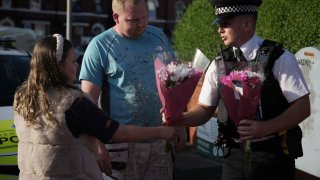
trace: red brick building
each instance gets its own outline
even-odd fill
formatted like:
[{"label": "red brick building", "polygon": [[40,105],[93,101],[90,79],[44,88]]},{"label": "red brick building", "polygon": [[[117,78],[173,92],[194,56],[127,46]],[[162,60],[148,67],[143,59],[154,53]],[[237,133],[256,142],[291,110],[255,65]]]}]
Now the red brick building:
[{"label": "red brick building", "polygon": [[[0,0],[0,26],[9,26],[26,28],[34,30],[39,37],[50,34],[57,33],[66,34],[66,30],[67,0]],[[72,4],[72,36],[72,40],[75,45],[82,43],[86,43],[94,36],[109,28],[113,25],[111,4],[112,0],[71,0]],[[149,11],[149,24],[157,26],[163,29],[166,34],[170,37],[175,24],[180,17],[191,0],[147,0]]]}]

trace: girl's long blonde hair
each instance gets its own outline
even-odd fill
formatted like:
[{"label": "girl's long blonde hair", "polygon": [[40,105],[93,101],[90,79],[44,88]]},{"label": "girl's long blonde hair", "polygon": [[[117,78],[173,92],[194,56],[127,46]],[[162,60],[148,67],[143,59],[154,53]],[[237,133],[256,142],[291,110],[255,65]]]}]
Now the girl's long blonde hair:
[{"label": "girl's long blonde hair", "polygon": [[[22,84],[22,86],[18,88],[15,94],[14,107],[14,111],[18,112],[18,114],[22,116],[28,125],[33,124],[40,115],[44,115],[47,120],[56,124],[57,120],[52,116],[52,107],[50,107],[47,91],[50,88],[64,89],[65,88],[72,88],[67,82],[65,78],[61,72],[58,65],[56,53],[57,39],[53,36],[47,36],[37,42],[34,49],[31,62],[31,67],[29,75],[27,81]],[[63,52],[62,59],[60,63],[63,63],[68,54],[67,53],[72,47],[72,43],[64,38],[63,48]]]}]

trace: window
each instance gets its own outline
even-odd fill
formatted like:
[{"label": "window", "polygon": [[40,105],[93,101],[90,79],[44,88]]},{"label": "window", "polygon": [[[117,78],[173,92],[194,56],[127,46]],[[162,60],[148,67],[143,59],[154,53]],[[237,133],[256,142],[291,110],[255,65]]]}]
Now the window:
[{"label": "window", "polygon": [[34,30],[36,33],[38,37],[44,37],[42,36],[46,35],[46,25],[44,24],[34,24]]},{"label": "window", "polygon": [[183,1],[182,0],[178,0],[175,4],[175,17],[178,21],[179,18],[180,20],[183,15],[184,11],[186,7]]},{"label": "window", "polygon": [[73,0],[72,9],[73,12],[82,12],[82,8],[81,4],[79,0]]},{"label": "window", "polygon": [[41,0],[30,0],[30,9],[35,10],[41,10]]},{"label": "window", "polygon": [[0,20],[0,24],[1,26],[5,26],[14,27],[15,25],[14,21],[8,17],[6,17]]},{"label": "window", "polygon": [[94,36],[95,36],[103,32],[104,30],[105,32],[105,27],[100,23],[96,23],[91,27],[91,31]]},{"label": "window", "polygon": [[98,13],[103,13],[100,0],[95,0],[95,12]]},{"label": "window", "polygon": [[159,4],[158,0],[149,0],[147,1],[148,9],[149,19],[157,19],[157,11],[156,13],[157,8],[159,5]]},{"label": "window", "polygon": [[2,0],[2,7],[7,9],[11,8],[12,4],[12,1],[10,0]]},{"label": "window", "polygon": [[46,21],[27,20],[23,20],[22,23],[23,23],[25,28],[31,29],[34,30],[38,38],[39,37],[43,37],[45,35],[50,33],[50,22]]}]

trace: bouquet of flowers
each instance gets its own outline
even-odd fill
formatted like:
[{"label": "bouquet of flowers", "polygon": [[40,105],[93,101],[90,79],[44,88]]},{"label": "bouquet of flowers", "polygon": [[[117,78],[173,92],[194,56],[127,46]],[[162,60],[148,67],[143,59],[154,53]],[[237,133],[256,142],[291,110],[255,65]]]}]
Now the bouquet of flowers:
[{"label": "bouquet of flowers", "polygon": [[163,112],[166,118],[166,124],[171,125],[175,124],[175,121],[179,119],[180,116],[186,108],[187,105],[192,95],[203,72],[202,70],[194,68],[189,64],[179,63],[181,62],[168,61],[167,62],[159,57],[156,57],[154,62],[158,93],[163,106]]},{"label": "bouquet of flowers", "polygon": [[220,81],[221,85],[220,91],[221,97],[225,105],[227,111],[231,119],[237,125],[241,119],[257,119],[256,114],[259,103],[260,97],[260,93],[263,77],[261,74],[257,73],[247,70],[243,70],[241,71],[232,71],[228,76],[224,76],[220,77]]},{"label": "bouquet of flowers", "polygon": [[[228,113],[230,118],[234,121],[235,125],[238,125],[240,121],[244,119],[248,119],[252,120],[257,119],[257,112],[260,99],[260,95],[261,87],[263,79],[263,75],[260,73],[253,72],[249,70],[243,70],[241,71],[232,71],[228,76],[224,76],[220,77],[221,88],[219,90],[226,109]],[[250,170],[252,166],[252,158],[251,143],[249,139],[248,141],[242,142],[242,150],[246,158],[246,161],[244,161]]]}]

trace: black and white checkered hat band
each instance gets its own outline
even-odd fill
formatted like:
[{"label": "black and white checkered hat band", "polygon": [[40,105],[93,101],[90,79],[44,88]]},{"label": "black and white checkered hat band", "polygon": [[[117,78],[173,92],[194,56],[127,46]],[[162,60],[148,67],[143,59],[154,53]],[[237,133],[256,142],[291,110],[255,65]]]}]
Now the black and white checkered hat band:
[{"label": "black and white checkered hat band", "polygon": [[248,12],[250,13],[257,12],[258,7],[254,5],[238,5],[234,6],[228,6],[216,8],[215,13],[216,15],[220,15],[230,13]]}]

